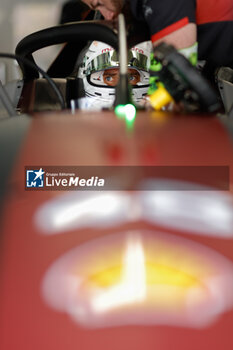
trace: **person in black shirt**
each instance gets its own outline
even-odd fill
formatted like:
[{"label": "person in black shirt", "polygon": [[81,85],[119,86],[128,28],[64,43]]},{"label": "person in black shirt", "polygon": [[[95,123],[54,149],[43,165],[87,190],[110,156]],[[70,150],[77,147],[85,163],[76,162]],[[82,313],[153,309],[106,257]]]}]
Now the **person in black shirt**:
[{"label": "person in black shirt", "polygon": [[125,5],[129,4],[133,17],[137,20],[146,23],[149,30],[151,42],[155,45],[163,41],[174,46],[179,50],[188,58],[196,52],[198,60],[206,60],[211,67],[228,66],[233,68],[233,0],[220,0],[216,2],[215,0],[118,0],[82,0],[92,9],[99,10],[106,19],[110,20],[115,18],[119,12],[124,12]]}]

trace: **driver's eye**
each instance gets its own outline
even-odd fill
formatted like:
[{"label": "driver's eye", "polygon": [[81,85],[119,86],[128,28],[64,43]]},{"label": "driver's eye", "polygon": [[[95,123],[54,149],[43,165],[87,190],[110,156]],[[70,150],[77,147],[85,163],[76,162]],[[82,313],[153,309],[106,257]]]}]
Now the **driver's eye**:
[{"label": "driver's eye", "polygon": [[117,84],[118,80],[118,74],[116,73],[111,73],[105,72],[103,78],[105,83],[110,86],[115,86]]},{"label": "driver's eye", "polygon": [[136,74],[132,73],[130,74],[129,75],[129,83],[133,85],[138,85],[136,84],[140,81],[140,77]]},{"label": "driver's eye", "polygon": [[132,81],[136,79],[136,77],[132,75],[130,75],[129,78],[130,81]]},{"label": "driver's eye", "polygon": [[106,81],[111,82],[113,81],[113,77],[111,76],[107,76],[105,77]]}]

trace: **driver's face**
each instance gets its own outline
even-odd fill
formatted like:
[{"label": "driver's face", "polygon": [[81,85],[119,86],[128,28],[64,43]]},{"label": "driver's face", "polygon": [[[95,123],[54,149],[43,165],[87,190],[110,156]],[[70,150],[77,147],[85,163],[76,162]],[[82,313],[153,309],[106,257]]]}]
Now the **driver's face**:
[{"label": "driver's face", "polygon": [[[119,69],[117,68],[109,68],[111,69],[106,69],[103,74],[103,80],[106,85],[111,86],[116,86],[118,82],[119,76]],[[129,82],[132,85],[137,85],[140,81],[140,73],[135,69],[129,68],[128,72]]]},{"label": "driver's face", "polygon": [[123,0],[81,0],[85,3],[92,9],[95,10],[99,10],[106,20],[111,20],[117,16],[120,12],[123,6]]}]

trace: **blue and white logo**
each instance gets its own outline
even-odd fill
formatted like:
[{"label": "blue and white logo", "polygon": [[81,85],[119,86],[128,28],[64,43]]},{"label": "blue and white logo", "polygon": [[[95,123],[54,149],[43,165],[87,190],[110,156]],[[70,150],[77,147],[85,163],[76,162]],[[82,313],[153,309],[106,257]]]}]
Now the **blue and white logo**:
[{"label": "blue and white logo", "polygon": [[39,170],[26,170],[26,187],[31,188],[37,188],[44,187],[44,173],[45,173],[41,167]]}]

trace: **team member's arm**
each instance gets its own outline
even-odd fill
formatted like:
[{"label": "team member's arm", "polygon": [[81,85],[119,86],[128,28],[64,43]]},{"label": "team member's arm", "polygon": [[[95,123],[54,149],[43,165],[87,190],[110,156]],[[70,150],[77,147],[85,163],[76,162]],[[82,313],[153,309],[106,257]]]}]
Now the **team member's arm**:
[{"label": "team member's arm", "polygon": [[[151,36],[151,40],[154,46],[158,45],[161,42],[165,42],[172,45],[188,58],[189,58],[190,54],[195,54],[197,57],[197,45],[194,44],[197,42],[196,11],[196,0],[164,0],[160,1],[150,0],[143,2],[139,0],[131,1],[131,6],[134,16],[139,20],[146,21],[150,31]],[[140,7],[139,4],[143,4]]]}]

